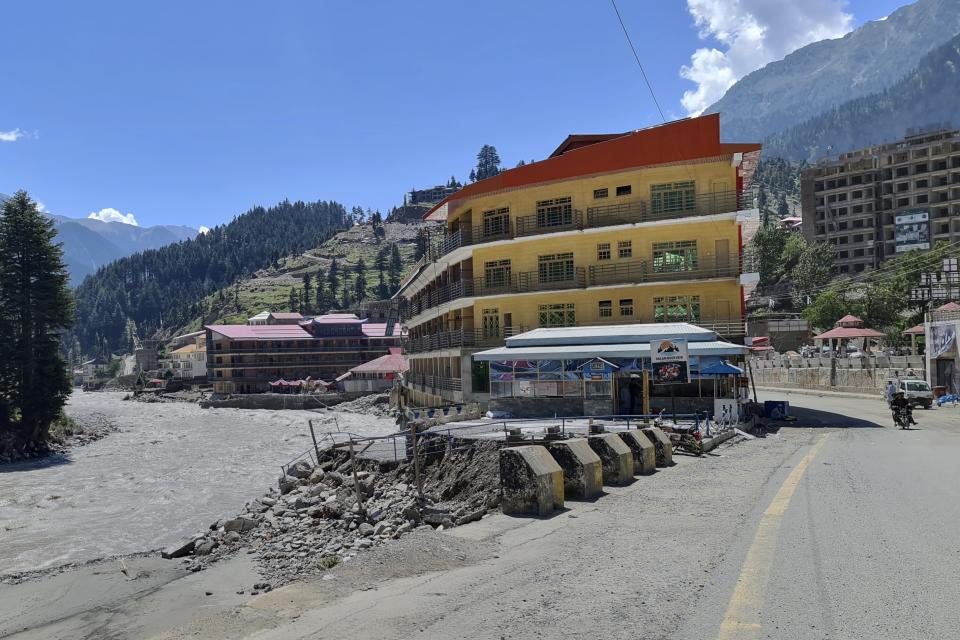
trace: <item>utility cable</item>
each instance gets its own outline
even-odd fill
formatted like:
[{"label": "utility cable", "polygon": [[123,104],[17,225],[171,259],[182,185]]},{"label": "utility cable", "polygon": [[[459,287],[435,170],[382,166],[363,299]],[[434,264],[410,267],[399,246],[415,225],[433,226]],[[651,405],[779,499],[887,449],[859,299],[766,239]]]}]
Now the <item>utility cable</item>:
[{"label": "utility cable", "polygon": [[663,122],[667,121],[657,99],[652,86],[646,74],[636,50],[633,44],[618,8],[615,0],[611,0],[614,9],[619,21],[624,34],[642,74],[644,80]]}]

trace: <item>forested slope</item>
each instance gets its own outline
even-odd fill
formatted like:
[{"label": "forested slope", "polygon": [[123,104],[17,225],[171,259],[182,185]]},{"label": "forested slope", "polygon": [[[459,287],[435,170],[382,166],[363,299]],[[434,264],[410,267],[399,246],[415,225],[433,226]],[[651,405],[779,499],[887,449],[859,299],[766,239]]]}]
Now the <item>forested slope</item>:
[{"label": "forested slope", "polygon": [[321,201],[309,203],[284,201],[273,207],[256,207],[196,238],[155,250],[146,251],[113,262],[85,279],[76,290],[77,324],[72,333],[85,354],[128,348],[127,331],[128,320],[133,320],[140,336],[149,336],[163,327],[181,326],[192,321],[198,303],[212,293],[277,262],[281,258],[321,245],[334,234],[349,225],[347,210],[340,203]]}]

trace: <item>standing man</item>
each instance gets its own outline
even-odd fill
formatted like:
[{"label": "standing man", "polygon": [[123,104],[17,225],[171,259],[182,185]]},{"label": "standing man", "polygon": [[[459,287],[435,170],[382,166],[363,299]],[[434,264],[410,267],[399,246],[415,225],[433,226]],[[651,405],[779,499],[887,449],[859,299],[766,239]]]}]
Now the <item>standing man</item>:
[{"label": "standing man", "polygon": [[897,391],[897,388],[893,380],[890,380],[886,389],[886,393],[888,405],[890,405],[894,398]]}]

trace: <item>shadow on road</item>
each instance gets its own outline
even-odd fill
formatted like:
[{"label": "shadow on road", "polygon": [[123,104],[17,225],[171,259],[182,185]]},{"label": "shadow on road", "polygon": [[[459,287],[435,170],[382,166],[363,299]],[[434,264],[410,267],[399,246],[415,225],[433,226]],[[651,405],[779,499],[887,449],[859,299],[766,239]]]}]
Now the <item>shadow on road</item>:
[{"label": "shadow on road", "polygon": [[790,406],[790,412],[797,419],[793,421],[781,421],[771,422],[770,426],[776,429],[783,428],[884,428],[884,426],[873,421],[849,415],[814,409]]},{"label": "shadow on road", "polygon": [[57,453],[40,458],[8,463],[0,465],[0,473],[25,472],[58,466],[73,463],[68,455]]}]

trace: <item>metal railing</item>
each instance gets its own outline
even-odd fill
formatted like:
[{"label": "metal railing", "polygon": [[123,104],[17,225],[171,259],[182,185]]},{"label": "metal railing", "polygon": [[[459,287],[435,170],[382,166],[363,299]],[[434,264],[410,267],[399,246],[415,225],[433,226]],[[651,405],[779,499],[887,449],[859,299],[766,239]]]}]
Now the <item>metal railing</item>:
[{"label": "metal railing", "polygon": [[699,193],[692,197],[681,198],[675,202],[636,200],[623,203],[586,208],[586,216],[579,208],[557,213],[541,212],[514,217],[501,221],[461,228],[444,236],[430,247],[427,256],[427,260],[436,260],[460,247],[528,236],[566,231],[588,227],[599,227],[667,220],[735,212],[740,208],[741,198],[736,191]]},{"label": "metal railing", "polygon": [[503,345],[508,337],[522,333],[529,329],[525,327],[499,329],[499,332],[468,329],[459,329],[435,332],[428,335],[410,339],[407,346],[410,353],[420,353],[442,349],[453,348],[489,348]]},{"label": "metal railing", "polygon": [[742,263],[738,253],[733,252],[726,254],[710,254],[700,255],[676,265],[662,260],[640,260],[599,265],[594,265],[589,268],[589,282],[591,286],[598,285],[668,281],[730,277],[738,277],[741,272]]}]

